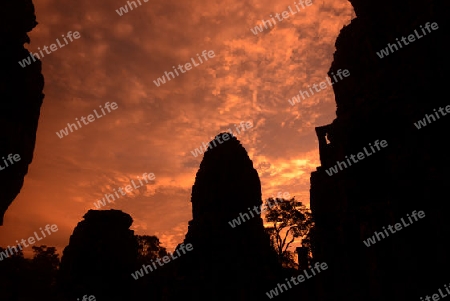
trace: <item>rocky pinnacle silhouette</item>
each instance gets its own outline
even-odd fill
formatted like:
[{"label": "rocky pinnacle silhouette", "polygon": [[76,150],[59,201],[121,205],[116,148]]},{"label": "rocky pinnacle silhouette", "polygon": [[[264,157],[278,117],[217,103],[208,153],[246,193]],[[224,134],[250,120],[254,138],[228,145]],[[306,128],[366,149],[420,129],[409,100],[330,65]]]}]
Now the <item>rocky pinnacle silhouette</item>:
[{"label": "rocky pinnacle silhouette", "polygon": [[[192,243],[194,250],[180,258],[178,275],[182,275],[187,281],[183,286],[190,288],[182,292],[181,287],[176,287],[171,290],[177,294],[173,298],[182,297],[185,293],[189,296],[214,296],[215,300],[241,300],[242,293],[260,300],[267,298],[264,294],[270,286],[268,282],[276,277],[279,267],[275,253],[271,247],[269,237],[265,232],[260,214],[256,214],[252,219],[233,229],[228,223],[241,213],[262,204],[260,179],[246,151],[235,136],[205,152],[193,186],[191,199],[193,219],[189,223],[188,231],[183,244]],[[218,135],[221,139],[228,133],[222,133]],[[220,291],[220,297],[216,294]]]},{"label": "rocky pinnacle silhouette", "polygon": [[4,170],[0,171],[0,225],[2,225],[5,212],[23,187],[24,178],[28,171],[28,166],[32,161],[36,138],[36,134],[41,107],[44,96],[43,91],[44,79],[41,73],[41,61],[36,62],[27,68],[22,68],[17,62],[30,54],[24,47],[24,43],[31,43],[28,34],[37,24],[32,0],[15,0],[13,1],[1,1],[0,6],[1,17],[0,21],[0,59],[2,63],[0,70],[0,97],[2,104],[0,112],[0,157],[11,153],[20,155],[21,160]]}]

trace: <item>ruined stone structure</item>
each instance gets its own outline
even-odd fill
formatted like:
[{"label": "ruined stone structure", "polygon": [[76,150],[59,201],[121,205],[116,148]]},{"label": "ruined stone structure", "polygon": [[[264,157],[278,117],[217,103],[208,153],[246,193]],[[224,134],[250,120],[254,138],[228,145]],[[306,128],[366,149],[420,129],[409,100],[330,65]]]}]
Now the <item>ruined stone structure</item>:
[{"label": "ruined stone structure", "polygon": [[[317,300],[397,300],[415,300],[434,293],[448,281],[450,224],[448,217],[450,206],[446,199],[450,163],[446,139],[450,121],[450,116],[441,117],[418,130],[414,123],[437,110],[450,104],[446,94],[449,65],[446,42],[449,38],[449,1],[374,1],[352,0],[357,17],[349,25],[343,28],[336,42],[336,51],[329,75],[340,69],[348,69],[351,75],[333,86],[337,105],[336,118],[331,124],[316,128],[319,144],[321,166],[311,176],[311,206],[316,225],[315,234],[312,241],[314,260],[328,263],[329,273],[321,284],[321,297]],[[388,141],[386,148],[330,176],[325,172],[339,161],[346,161],[345,156],[355,155],[377,139]],[[362,241],[386,228],[399,222],[414,210],[424,210],[426,217],[368,247]],[[415,29],[423,36],[382,58],[376,54],[390,44],[397,44],[396,40],[414,33]],[[436,22],[440,28],[424,36],[421,29],[428,22]]]},{"label": "ruined stone structure", "polygon": [[34,12],[34,6],[31,0],[8,0],[0,2],[0,99],[1,103],[0,118],[0,158],[18,154],[21,160],[7,167],[1,158],[1,166],[5,169],[0,170],[0,225],[2,225],[5,212],[21,190],[28,167],[32,160],[35,144],[39,115],[44,96],[43,91],[44,79],[41,73],[41,64],[39,60],[23,68],[17,63],[30,54],[24,47],[24,43],[29,43],[30,39],[27,34],[38,24]]},{"label": "ruined stone structure", "polygon": [[59,287],[66,300],[73,300],[86,294],[95,296],[97,300],[129,300],[134,298],[133,289],[136,282],[130,275],[137,268],[138,247],[134,232],[129,229],[133,221],[130,215],[118,210],[89,210],[75,228],[70,238],[69,245],[64,249],[60,264]]},{"label": "ruined stone structure", "polygon": [[[263,222],[259,214],[254,213],[253,218],[248,210],[262,205],[260,180],[246,151],[234,136],[225,142],[223,137],[224,133],[220,133],[222,144],[215,142],[217,146],[206,151],[197,174],[192,190],[192,205],[193,219],[189,222],[189,226],[184,243],[192,243],[194,250],[180,257],[176,281],[175,294],[174,298],[196,299],[200,297],[212,300],[262,300],[266,298],[265,291],[279,275],[280,269],[274,251],[270,248],[269,237],[264,233]],[[248,214],[249,219],[234,228],[230,226],[229,222],[243,214]]]}]

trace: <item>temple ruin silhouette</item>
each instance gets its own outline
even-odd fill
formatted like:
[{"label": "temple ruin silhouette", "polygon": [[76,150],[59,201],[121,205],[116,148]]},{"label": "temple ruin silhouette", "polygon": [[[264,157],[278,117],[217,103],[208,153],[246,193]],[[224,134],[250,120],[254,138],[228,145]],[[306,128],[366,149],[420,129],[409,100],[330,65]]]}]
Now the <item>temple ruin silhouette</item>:
[{"label": "temple ruin silhouette", "polygon": [[[193,251],[183,256],[178,272],[181,277],[189,280],[189,288],[185,289],[175,297],[208,297],[217,300],[246,300],[255,297],[266,298],[264,288],[280,276],[281,271],[276,255],[270,246],[269,237],[264,231],[263,222],[259,214],[254,213],[255,217],[248,215],[248,208],[262,205],[261,188],[259,177],[246,151],[234,135],[227,141],[222,137],[228,133],[222,133],[218,135],[224,142],[205,152],[192,189],[192,207],[193,219],[189,222],[189,226],[184,243],[191,243],[194,247]],[[243,213],[247,213],[248,217],[242,224],[233,229],[228,223]]]},{"label": "temple ruin silhouette", "polygon": [[85,295],[93,295],[99,300],[126,300],[133,296],[135,281],[130,277],[130,272],[137,267],[137,242],[134,236],[134,231],[129,229],[133,221],[131,216],[119,210],[89,210],[75,228],[70,238],[69,245],[64,249],[61,261],[58,278],[58,287],[63,298],[67,300],[74,300],[78,297]]},{"label": "temple ruin silhouette", "polygon": [[[139,291],[138,296],[158,297],[167,300],[206,298],[217,300],[249,300],[255,297],[263,299],[267,290],[275,285],[282,275],[286,275],[278,262],[276,254],[270,246],[269,236],[265,233],[261,216],[255,213],[239,226],[232,228],[228,222],[249,209],[262,204],[260,179],[245,149],[235,137],[221,132],[223,143],[205,152],[192,189],[192,206],[193,218],[189,223],[189,227],[183,244],[193,244],[193,250],[182,255],[138,280],[133,280],[130,274],[139,268],[134,260],[137,247],[131,229],[132,219],[129,215],[118,210],[90,210],[74,230],[68,246],[64,250],[60,269],[59,286],[67,298],[88,294],[115,300],[120,300]],[[159,282],[158,287],[151,284],[155,281]],[[223,139],[223,135],[228,135],[228,140]]]},{"label": "temple ruin silhouette", "polygon": [[[450,117],[443,117],[419,131],[413,124],[435,109],[448,105],[445,95],[448,61],[447,52],[449,1],[397,1],[383,2],[350,0],[358,17],[343,28],[336,42],[336,50],[329,75],[339,69],[350,69],[351,76],[333,86],[337,105],[336,118],[331,124],[316,128],[319,145],[321,165],[311,176],[311,207],[316,225],[313,246],[314,260],[328,262],[330,269],[322,284],[324,296],[318,300],[413,300],[430,294],[449,280],[446,275],[449,267],[449,245],[446,241],[450,230],[448,221],[449,203],[445,201],[448,178],[449,156],[443,140],[449,127]],[[385,139],[390,146],[331,177],[324,171],[348,155],[357,153],[365,146],[378,139]],[[395,224],[414,210],[423,210],[426,215],[424,219],[370,247],[364,246],[363,241],[384,227]],[[428,22],[437,22],[439,29],[380,60],[376,53],[403,36],[407,36]]]},{"label": "temple ruin silhouette", "polygon": [[[275,300],[333,301],[337,300],[356,301],[415,300],[431,294],[448,282],[450,224],[448,220],[450,203],[446,201],[450,162],[446,140],[450,117],[443,117],[419,130],[413,124],[434,110],[448,105],[445,95],[449,62],[447,48],[450,2],[441,0],[407,0],[390,2],[351,0],[357,17],[340,31],[329,75],[348,68],[351,76],[333,86],[337,108],[336,117],[330,124],[316,127],[321,165],[311,175],[311,205],[315,226],[311,240],[314,262],[327,262],[328,270],[299,286],[282,293]],[[63,254],[58,279],[61,300],[73,300],[86,294],[98,296],[98,300],[131,300],[137,298],[157,300],[203,299],[216,300],[267,300],[266,292],[294,273],[280,268],[263,227],[260,216],[252,217],[234,229],[227,223],[253,206],[261,205],[261,184],[253,165],[242,145],[234,137],[205,152],[192,189],[192,218],[184,242],[193,244],[194,250],[139,280],[134,280],[130,274],[139,268],[131,216],[118,210],[88,211],[81,222],[77,225]],[[0,22],[0,52],[4,67],[0,68],[0,94],[5,107],[0,112],[2,140],[0,156],[19,152],[23,160],[0,173],[0,226],[6,210],[19,192],[32,159],[44,83],[39,61],[23,69],[17,62],[29,54],[22,45],[30,40],[27,33],[37,25],[31,0],[15,0],[0,4],[5,12]],[[332,176],[326,173],[327,169],[377,139],[388,141],[387,148]],[[414,210],[424,210],[426,218],[369,247],[362,242],[384,227],[394,224]],[[407,36],[428,22],[436,22],[440,28],[432,33],[380,59],[376,53],[403,36]],[[301,268],[307,267],[305,249],[298,249]],[[11,296],[16,301],[20,287],[16,285]],[[8,271],[13,271],[12,261],[3,261],[8,267]]]},{"label": "temple ruin silhouette", "polygon": [[2,104],[0,112],[0,158],[4,156],[19,154],[21,160],[0,171],[0,226],[3,225],[4,213],[19,193],[23,185],[24,178],[28,171],[28,166],[32,161],[36,138],[37,127],[40,114],[40,108],[43,102],[44,94],[42,93],[44,85],[44,78],[41,72],[41,62],[38,60],[26,68],[22,67],[17,63],[30,54],[24,47],[24,43],[29,43],[30,39],[27,33],[31,31],[37,24],[34,12],[34,6],[31,0],[16,0],[0,2],[0,11],[2,16],[0,20],[0,58],[1,62],[0,73],[0,97]]}]

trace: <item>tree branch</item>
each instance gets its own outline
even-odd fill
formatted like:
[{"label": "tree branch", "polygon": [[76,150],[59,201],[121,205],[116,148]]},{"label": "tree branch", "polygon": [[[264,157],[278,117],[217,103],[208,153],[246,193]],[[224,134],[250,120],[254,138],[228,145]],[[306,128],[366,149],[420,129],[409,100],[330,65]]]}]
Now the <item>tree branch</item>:
[{"label": "tree branch", "polygon": [[286,233],[286,234],[282,243],[282,247],[284,246],[287,238],[289,234],[289,232],[296,226],[291,226]]},{"label": "tree branch", "polygon": [[294,241],[295,237],[293,236],[291,240],[287,243],[285,250],[287,250],[292,242]]}]

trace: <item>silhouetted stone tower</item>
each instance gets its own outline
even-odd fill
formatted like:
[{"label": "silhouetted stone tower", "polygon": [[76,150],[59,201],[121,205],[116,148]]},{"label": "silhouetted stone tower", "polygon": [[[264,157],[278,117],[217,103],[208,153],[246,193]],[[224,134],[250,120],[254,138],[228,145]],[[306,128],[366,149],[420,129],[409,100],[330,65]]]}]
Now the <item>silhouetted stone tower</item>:
[{"label": "silhouetted stone tower", "polygon": [[137,252],[138,247],[133,231],[129,229],[133,221],[130,215],[118,210],[89,210],[84,216],[84,220],[79,222],[70,238],[69,245],[64,249],[60,267],[59,286],[69,300],[86,295],[94,295],[97,300],[129,300],[132,293],[132,288],[136,283],[130,275],[136,270]]},{"label": "silhouetted stone tower", "polygon": [[[449,202],[443,200],[448,194],[450,159],[447,146],[443,142],[448,135],[450,116],[442,116],[419,130],[413,125],[427,114],[434,114],[433,110],[450,104],[448,98],[440,96],[447,93],[449,61],[446,43],[449,36],[449,1],[392,1],[386,2],[351,0],[358,18],[343,28],[336,42],[336,52],[328,75],[337,74],[337,70],[349,69],[351,75],[333,85],[337,107],[336,118],[332,124],[316,128],[319,144],[321,165],[311,176],[311,207],[315,222],[315,236],[312,242],[314,260],[327,262],[330,268],[323,285],[324,300],[372,301],[379,300],[416,300],[435,291],[448,281],[446,274],[450,266],[448,237],[450,233]],[[426,217],[368,247],[362,241],[398,222],[414,210],[424,210]],[[331,176],[325,172],[338,161],[345,162],[345,157],[362,151],[377,139],[387,141],[388,146]],[[415,34],[415,29],[421,37],[400,48],[397,41]],[[436,22],[440,28],[424,35],[421,28],[428,22]],[[389,44],[394,51],[382,58],[377,54]]]},{"label": "silhouetted stone tower", "polygon": [[[2,225],[5,212],[21,190],[28,167],[32,160],[35,144],[39,115],[44,96],[43,91],[44,79],[41,73],[41,62],[37,60],[24,68],[17,63],[30,55],[23,45],[30,42],[28,34],[37,24],[34,12],[34,6],[31,0],[7,0],[0,3],[0,97],[1,104],[0,115],[0,166],[5,169],[0,170],[0,226]],[[6,159],[9,154],[18,154],[21,159],[13,164],[7,161],[10,165],[6,167],[2,157]]]},{"label": "silhouetted stone tower", "polygon": [[[226,133],[222,133],[218,135],[223,143],[209,149],[205,153],[198,172],[192,190],[192,198],[193,220],[189,222],[189,227],[184,243],[192,243],[194,250],[183,256],[180,273],[187,282],[185,290],[177,292],[181,298],[184,293],[186,298],[207,297],[212,300],[249,300],[255,297],[265,297],[265,285],[270,281],[276,278],[279,268],[275,253],[270,249],[269,238],[264,231],[263,222],[260,216],[252,210],[255,206],[259,209],[262,204],[260,180],[246,151],[236,138]],[[230,226],[230,221],[241,217],[241,225]],[[242,223],[242,217],[247,221]]]}]

